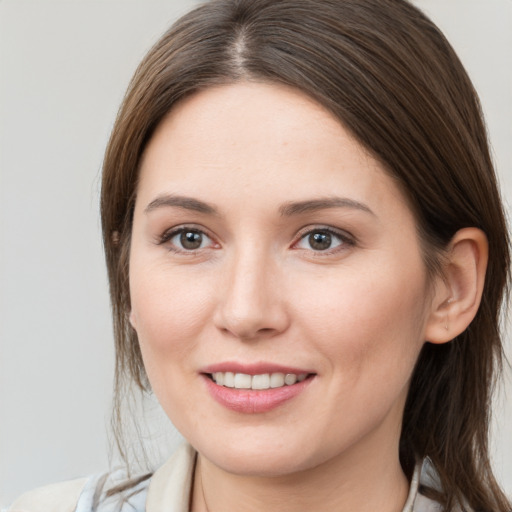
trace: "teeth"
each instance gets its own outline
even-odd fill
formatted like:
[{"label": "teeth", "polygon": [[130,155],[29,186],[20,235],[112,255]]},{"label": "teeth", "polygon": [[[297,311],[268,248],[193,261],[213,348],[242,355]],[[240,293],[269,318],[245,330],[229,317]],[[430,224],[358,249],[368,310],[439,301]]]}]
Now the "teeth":
[{"label": "teeth", "polygon": [[270,375],[268,374],[262,374],[260,375],[254,375],[251,380],[251,388],[260,390],[267,389],[270,387]]},{"label": "teeth", "polygon": [[223,384],[224,386],[233,388],[235,384],[234,381],[234,373],[230,372],[225,372],[224,375]]},{"label": "teeth", "polygon": [[276,388],[281,387],[285,385],[285,375],[282,373],[272,373],[270,377],[270,388]]},{"label": "teeth", "polygon": [[287,385],[291,385],[295,384],[297,380],[297,376],[294,374],[286,374],[285,379],[285,384]]},{"label": "teeth", "polygon": [[307,377],[307,373],[297,374],[290,374],[279,373],[250,375],[241,373],[225,372],[216,372],[212,374],[213,380],[219,385],[231,388],[242,389],[265,390],[271,388],[278,388],[287,385],[292,385],[298,382],[304,381]]},{"label": "teeth", "polygon": [[250,375],[240,373],[236,373],[234,379],[234,387],[238,389],[251,389],[252,385],[252,379]]}]

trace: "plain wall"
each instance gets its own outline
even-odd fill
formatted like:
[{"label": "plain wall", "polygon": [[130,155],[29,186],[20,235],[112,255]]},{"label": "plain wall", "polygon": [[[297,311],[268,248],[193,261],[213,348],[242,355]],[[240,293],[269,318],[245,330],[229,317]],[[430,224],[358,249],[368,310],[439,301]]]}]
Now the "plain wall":
[{"label": "plain wall", "polygon": [[[104,0],[100,1],[0,0],[0,506],[5,505],[21,492],[42,484],[81,476],[108,468],[108,428],[113,362],[112,336],[98,215],[98,192],[102,155],[119,104],[134,69],[146,51],[176,16],[194,5],[193,1]],[[512,197],[512,0],[421,0],[416,1],[440,25],[462,58],[481,96],[488,123],[494,154],[508,206]],[[497,475],[512,496],[512,383],[510,377],[498,406],[493,439],[493,451]],[[154,409],[150,420],[165,425]],[[164,442],[176,443],[177,436],[171,434]]]}]

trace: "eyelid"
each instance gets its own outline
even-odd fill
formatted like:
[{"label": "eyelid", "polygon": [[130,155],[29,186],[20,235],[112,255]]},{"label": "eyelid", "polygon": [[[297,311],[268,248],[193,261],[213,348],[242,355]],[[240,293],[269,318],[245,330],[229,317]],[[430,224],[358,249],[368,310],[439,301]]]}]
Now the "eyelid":
[{"label": "eyelid", "polygon": [[215,240],[215,238],[208,230],[201,226],[193,224],[182,224],[170,228],[166,230],[160,235],[158,235],[156,242],[157,245],[163,245],[167,244],[178,234],[188,231],[192,231],[200,233],[212,242],[209,247],[203,247],[203,248],[187,250],[174,246],[168,249],[176,253],[187,254],[194,254],[215,245],[214,249],[220,245]]},{"label": "eyelid", "polygon": [[[325,255],[325,256],[346,250],[350,247],[356,245],[357,241],[355,237],[346,231],[326,225],[315,225],[302,228],[298,233],[296,237],[296,241],[291,245],[293,249],[307,251],[319,256]],[[315,232],[321,232],[328,233],[340,239],[342,243],[334,248],[321,251],[316,251],[312,249],[305,249],[296,247],[305,237]]]},{"label": "eyelid", "polygon": [[[357,243],[356,237],[344,230],[326,225],[309,225],[299,230],[291,247],[293,249],[307,251],[319,256],[325,255],[325,256],[346,250]],[[194,224],[181,224],[167,229],[162,234],[157,236],[156,245],[164,245],[169,243],[172,238],[181,233],[188,230],[198,232],[207,237],[212,243],[207,247],[196,249],[187,250],[174,246],[169,249],[176,253],[189,254],[189,255],[197,253],[205,249],[212,248],[218,248],[220,245],[209,231],[202,226]],[[341,241],[340,245],[330,249],[316,251],[313,249],[305,249],[297,247],[297,244],[307,236],[315,232],[321,232],[328,233]]]}]

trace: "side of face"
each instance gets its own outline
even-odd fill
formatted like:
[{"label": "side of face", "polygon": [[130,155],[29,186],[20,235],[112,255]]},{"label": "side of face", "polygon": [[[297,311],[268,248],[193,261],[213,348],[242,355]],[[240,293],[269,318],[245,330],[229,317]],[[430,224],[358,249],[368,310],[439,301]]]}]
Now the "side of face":
[{"label": "side of face", "polygon": [[[211,462],[228,471],[241,474],[280,475],[337,460],[365,460],[385,445],[392,452],[397,448],[404,405],[412,370],[430,327],[432,302],[413,215],[398,187],[375,159],[368,155],[336,119],[308,97],[287,87],[257,83],[242,83],[205,90],[183,101],[163,120],[148,145],[142,163],[134,215],[130,261],[131,324],[137,332],[146,370],[153,390],[170,419],[195,448]],[[246,390],[218,390],[211,373],[271,374],[279,372],[308,375],[296,392],[276,401],[277,392]],[[232,406],[238,395],[241,407]]]}]

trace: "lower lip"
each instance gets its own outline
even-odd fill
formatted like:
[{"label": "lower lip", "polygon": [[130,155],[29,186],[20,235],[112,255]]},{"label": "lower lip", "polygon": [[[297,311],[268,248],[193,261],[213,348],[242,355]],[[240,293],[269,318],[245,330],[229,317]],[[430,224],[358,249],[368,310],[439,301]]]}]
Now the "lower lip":
[{"label": "lower lip", "polygon": [[301,382],[298,382],[290,386],[285,386],[278,388],[273,388],[262,390],[258,390],[238,389],[217,385],[209,376],[203,375],[205,381],[209,392],[216,401],[228,409],[241,413],[250,414],[269,412],[295,397],[305,390],[311,382],[314,376],[310,376]]}]

